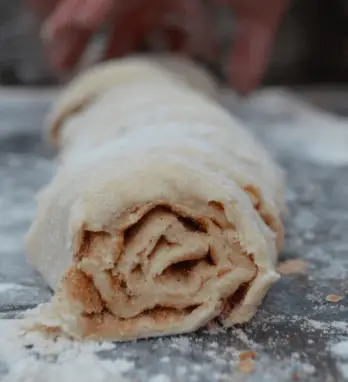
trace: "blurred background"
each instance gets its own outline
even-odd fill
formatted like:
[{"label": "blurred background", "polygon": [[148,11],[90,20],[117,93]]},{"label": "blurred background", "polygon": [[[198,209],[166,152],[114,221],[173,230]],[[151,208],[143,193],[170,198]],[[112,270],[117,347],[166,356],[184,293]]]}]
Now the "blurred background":
[{"label": "blurred background", "polygon": [[[267,72],[263,80],[263,85],[327,85],[340,86],[348,82],[348,0],[293,0],[277,34],[276,40]],[[0,85],[13,86],[21,86],[25,85],[36,86],[50,85],[58,82],[45,60],[43,49],[39,35],[39,25],[32,12],[28,9],[24,0],[0,0]],[[218,7],[210,4],[219,32],[221,56],[215,69],[223,75],[225,54],[233,37],[234,18],[232,12],[227,8]],[[94,46],[102,45],[102,36],[95,37]]]}]

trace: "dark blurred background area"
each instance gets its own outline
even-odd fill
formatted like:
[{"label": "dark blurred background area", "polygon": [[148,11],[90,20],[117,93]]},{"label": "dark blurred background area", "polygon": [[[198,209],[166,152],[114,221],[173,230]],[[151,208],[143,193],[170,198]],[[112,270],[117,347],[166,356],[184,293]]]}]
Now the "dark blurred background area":
[{"label": "dark blurred background area", "polygon": [[[266,74],[263,79],[262,85],[307,85],[320,84],[341,85],[348,82],[348,0],[293,0],[279,28]],[[24,0],[0,0],[0,85],[7,86],[21,86],[25,85],[36,86],[50,85],[59,82],[52,72],[45,59],[39,32],[39,26],[33,14],[27,8]],[[218,61],[216,71],[223,73],[224,69],[224,55],[233,40],[234,19],[233,13],[224,8],[210,5],[212,10],[219,33],[221,52],[221,57]],[[102,44],[102,36],[99,40],[97,35],[95,45]]]}]

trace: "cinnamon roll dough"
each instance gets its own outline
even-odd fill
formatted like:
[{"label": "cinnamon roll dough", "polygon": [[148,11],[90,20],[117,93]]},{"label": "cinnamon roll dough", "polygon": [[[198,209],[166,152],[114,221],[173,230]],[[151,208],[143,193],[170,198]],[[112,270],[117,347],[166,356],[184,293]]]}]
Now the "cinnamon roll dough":
[{"label": "cinnamon roll dough", "polygon": [[49,117],[49,138],[59,149],[58,169],[54,179],[39,195],[37,216],[27,235],[28,260],[42,275],[55,292],[51,302],[43,306],[33,320],[36,328],[61,331],[75,338],[102,340],[126,340],[189,332],[200,328],[216,317],[226,326],[248,321],[254,314],[271,284],[278,279],[275,266],[283,237],[281,217],[284,207],[283,174],[265,150],[241,124],[215,101],[216,85],[207,74],[186,60],[133,57],[102,64],[75,79],[63,92]]}]

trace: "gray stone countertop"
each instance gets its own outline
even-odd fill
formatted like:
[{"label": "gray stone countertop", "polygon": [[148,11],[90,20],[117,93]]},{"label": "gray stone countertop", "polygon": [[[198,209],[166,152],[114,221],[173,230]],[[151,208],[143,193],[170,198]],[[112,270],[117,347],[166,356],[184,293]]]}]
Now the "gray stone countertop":
[{"label": "gray stone countertop", "polygon": [[[51,293],[39,276],[25,263],[23,238],[35,213],[34,193],[49,180],[53,170],[52,154],[40,140],[40,129],[45,114],[56,91],[0,90],[0,378],[7,382],[24,381],[121,381],[144,382],[195,381],[200,382],[231,381],[348,381],[348,124],[348,120],[301,101],[298,96],[281,89],[271,89],[258,92],[248,100],[240,100],[227,90],[222,97],[223,102],[260,136],[287,172],[288,180],[287,197],[290,213],[286,223],[286,241],[281,260],[301,258],[309,263],[307,273],[284,276],[271,289],[256,316],[250,323],[227,330],[215,327],[189,335],[96,347],[84,356],[63,357],[66,347],[58,348],[48,357],[29,343],[15,355],[8,357],[7,327],[17,313],[50,299]],[[241,372],[237,354],[244,350],[256,350],[252,373]],[[343,299],[336,303],[325,301],[328,294],[340,295]],[[91,356],[93,352],[93,369],[88,364]]]}]

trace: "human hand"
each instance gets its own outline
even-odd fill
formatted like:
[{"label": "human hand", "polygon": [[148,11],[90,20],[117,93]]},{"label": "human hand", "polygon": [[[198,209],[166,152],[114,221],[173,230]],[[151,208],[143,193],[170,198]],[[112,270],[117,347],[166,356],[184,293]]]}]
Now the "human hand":
[{"label": "human hand", "polygon": [[215,56],[215,48],[212,27],[209,23],[209,19],[200,0],[129,0],[125,1],[119,0],[28,0],[30,4],[44,20],[43,32],[48,58],[54,69],[58,71],[70,69],[76,65],[90,39],[100,26],[106,23],[110,23],[112,27],[107,48],[105,54],[105,58],[124,56],[134,51],[146,37],[155,29],[161,31],[166,44],[169,50],[185,53],[189,55],[199,55],[208,60]]},{"label": "human hand", "polygon": [[[200,0],[130,0],[126,2],[121,0],[28,0],[41,13],[42,17],[48,16],[44,25],[48,57],[53,67],[58,70],[71,68],[75,66],[91,37],[101,25],[107,22],[112,22],[113,27],[105,56],[106,58],[123,56],[133,52],[150,32],[155,28],[162,30],[169,49],[182,52],[191,55],[199,54],[207,59],[212,58],[215,52],[214,29],[210,24],[204,8]],[[254,89],[259,83],[266,68],[274,36],[278,25],[287,4],[287,0],[265,0],[261,2],[257,0],[212,0],[218,3],[231,6],[234,10],[237,17],[237,34],[229,56],[228,69],[228,78],[237,91],[241,93],[246,93]]]},{"label": "human hand", "polygon": [[287,8],[289,0],[213,0],[217,3],[227,5],[232,7],[236,15],[237,25],[236,34],[230,51],[228,63],[228,79],[235,89],[242,93],[248,93],[258,86],[267,67],[277,29]]}]

